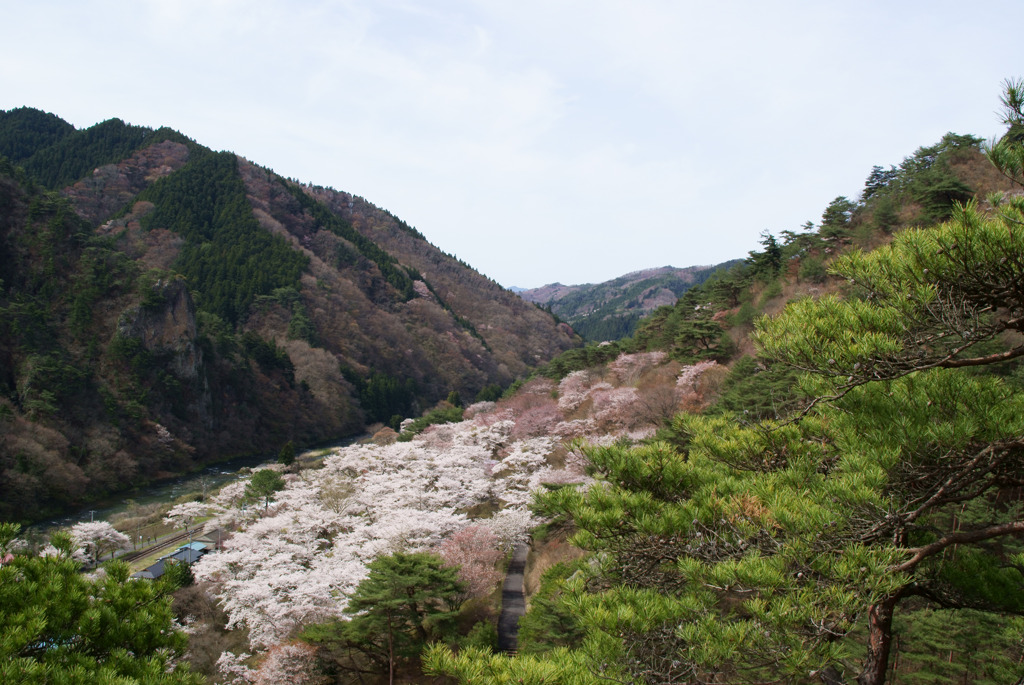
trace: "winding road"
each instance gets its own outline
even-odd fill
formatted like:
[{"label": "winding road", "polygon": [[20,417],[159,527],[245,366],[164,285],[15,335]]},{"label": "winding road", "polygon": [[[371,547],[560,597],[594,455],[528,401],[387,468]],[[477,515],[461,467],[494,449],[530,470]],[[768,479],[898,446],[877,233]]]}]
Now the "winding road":
[{"label": "winding road", "polygon": [[502,589],[502,607],[498,625],[498,651],[503,652],[515,652],[518,644],[519,619],[525,614],[524,579],[524,572],[529,546],[525,543],[515,546]]}]

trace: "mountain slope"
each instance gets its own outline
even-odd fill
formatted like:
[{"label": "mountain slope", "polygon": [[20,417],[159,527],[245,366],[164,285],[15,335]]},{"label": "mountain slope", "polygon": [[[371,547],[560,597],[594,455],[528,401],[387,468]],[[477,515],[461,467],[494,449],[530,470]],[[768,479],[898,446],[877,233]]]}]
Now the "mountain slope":
[{"label": "mountain slope", "polygon": [[566,286],[559,283],[519,291],[519,295],[529,301],[539,304],[567,322],[584,338],[595,341],[619,339],[631,335],[641,319],[659,307],[674,304],[683,293],[706,280],[717,270],[731,266],[736,262],[731,262],[720,265],[679,268],[668,266],[634,272],[603,283]]},{"label": "mountain slope", "polygon": [[[1009,629],[1024,603],[1019,563],[1021,548],[1021,412],[1012,405],[1023,396],[1021,223],[1024,218],[1024,151],[1020,147],[1024,82],[1008,81],[1004,104],[1011,130],[983,154],[980,138],[950,134],[887,170],[875,166],[859,199],[838,197],[825,208],[820,225],[762,237],[762,249],[646,318],[631,339],[569,351],[542,371],[557,385],[557,408],[575,409],[619,391],[634,413],[658,407],[668,419],[654,441],[633,444],[603,440],[581,450],[597,483],[588,488],[551,487],[534,504],[569,532],[581,562],[550,566],[520,631],[520,657],[497,661],[486,651],[433,649],[426,658],[428,670],[469,683],[486,667],[494,680],[592,682],[595,673],[617,682],[889,682],[946,682],[1018,681],[1023,676],[1020,631]],[[548,544],[550,563],[567,557],[558,538]],[[553,525],[533,537],[552,536]]]},{"label": "mountain slope", "polygon": [[580,341],[567,327],[436,248],[402,222],[364,200],[331,190],[298,185],[228,152],[215,153],[173,131],[144,129],[113,120],[79,131],[52,115],[24,108],[0,113],[0,145],[20,166],[4,162],[0,174],[0,319],[0,420],[6,425],[0,443],[0,489],[18,496],[0,505],[0,518],[29,518],[211,460],[249,452],[275,452],[289,440],[306,445],[357,433],[369,423],[416,414],[453,392],[470,399],[486,388],[502,387]]},{"label": "mountain slope", "polygon": [[[360,198],[320,188],[311,188],[307,191],[340,216],[349,219],[360,233],[374,240],[403,263],[418,271],[430,295],[420,289],[421,296],[434,301],[453,316],[459,325],[484,344],[500,363],[499,373],[519,377],[528,369],[551,356],[550,316],[524,304],[518,296],[471,269],[465,263],[425,242],[422,235],[389,213],[374,206]],[[568,327],[560,324],[557,328],[559,337],[573,337]]]}]

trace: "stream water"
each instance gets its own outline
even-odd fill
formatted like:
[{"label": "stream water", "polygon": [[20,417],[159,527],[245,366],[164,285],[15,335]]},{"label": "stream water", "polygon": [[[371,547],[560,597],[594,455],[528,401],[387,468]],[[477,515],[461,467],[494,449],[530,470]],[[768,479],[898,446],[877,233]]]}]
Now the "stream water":
[{"label": "stream water", "polygon": [[[224,485],[247,475],[258,467],[274,463],[276,459],[264,454],[237,457],[210,465],[197,472],[161,480],[129,490],[119,492],[97,501],[78,511],[34,523],[26,528],[26,536],[46,536],[51,529],[69,527],[79,522],[94,520],[107,520],[111,517],[127,510],[130,501],[142,506],[155,503],[171,502],[182,495],[213,491]],[[313,449],[311,453],[321,455],[317,461],[334,449],[352,444],[358,437],[338,443]]]}]

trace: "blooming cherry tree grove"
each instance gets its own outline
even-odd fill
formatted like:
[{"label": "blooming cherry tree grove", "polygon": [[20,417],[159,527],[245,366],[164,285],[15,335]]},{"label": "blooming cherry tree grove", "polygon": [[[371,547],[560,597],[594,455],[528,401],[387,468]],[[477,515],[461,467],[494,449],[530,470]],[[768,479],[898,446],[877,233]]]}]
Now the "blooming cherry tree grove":
[{"label": "blooming cherry tree grove", "polygon": [[348,596],[365,575],[366,563],[379,556],[397,552],[428,551],[470,524],[465,511],[489,501],[506,507],[493,518],[494,532],[502,542],[522,539],[535,522],[527,507],[534,474],[548,468],[545,457],[555,442],[546,438],[509,443],[510,422],[497,422],[489,426],[466,421],[445,428],[443,439],[429,431],[409,442],[347,446],[325,459],[322,469],[288,477],[274,508],[233,535],[222,552],[205,556],[192,568],[197,579],[211,581],[232,626],[247,626],[252,645],[265,648],[283,640],[301,626],[341,616]]},{"label": "blooming cherry tree grove", "polygon": [[[431,426],[408,442],[381,441],[343,447],[324,458],[321,468],[283,476],[283,488],[275,493],[275,503],[265,511],[242,513],[247,483],[230,484],[214,497],[218,521],[240,527],[219,552],[205,556],[192,567],[196,580],[207,582],[228,616],[228,628],[246,627],[252,648],[261,651],[283,644],[304,626],[344,618],[348,599],[367,574],[367,564],[383,556],[435,551],[451,564],[460,566],[470,594],[483,595],[500,580],[496,559],[527,537],[539,521],[529,508],[534,492],[545,485],[589,482],[579,459],[565,445],[570,439],[610,442],[636,426],[627,417],[629,403],[637,399],[639,390],[631,386],[616,387],[594,372],[575,373],[557,385],[545,378],[529,382],[515,398],[473,406],[462,422]],[[647,356],[625,360],[609,378],[617,383],[619,374],[633,379],[661,360]],[[202,513],[181,505],[168,515],[185,519]],[[243,672],[236,657],[225,656],[225,669]],[[607,438],[596,430],[602,426],[617,432]],[[495,512],[483,518],[470,518],[473,511]]]}]

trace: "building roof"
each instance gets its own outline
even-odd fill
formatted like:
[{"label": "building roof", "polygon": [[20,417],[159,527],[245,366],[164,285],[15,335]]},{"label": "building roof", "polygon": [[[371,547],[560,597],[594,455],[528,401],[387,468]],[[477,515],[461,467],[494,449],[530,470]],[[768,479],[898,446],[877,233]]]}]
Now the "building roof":
[{"label": "building roof", "polygon": [[165,571],[165,559],[161,559],[150,566],[143,570],[132,574],[133,578],[155,579],[161,577]]},{"label": "building roof", "polygon": [[186,546],[164,558],[176,561],[180,561],[189,564],[193,563],[203,556],[204,552],[203,550],[192,549]]},{"label": "building roof", "polygon": [[207,542],[198,541],[194,541],[180,547],[175,551],[180,551],[184,549],[191,549],[197,551],[204,552],[208,549],[209,545]]},{"label": "building roof", "polygon": [[132,578],[158,579],[166,572],[166,564],[182,562],[188,564],[194,563],[205,554],[207,545],[200,543],[192,543],[181,547],[173,553],[165,556],[161,558],[153,564],[145,569],[132,574]]}]

